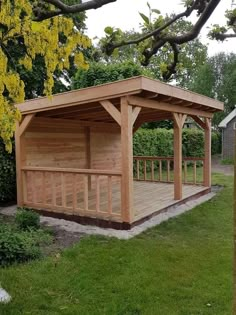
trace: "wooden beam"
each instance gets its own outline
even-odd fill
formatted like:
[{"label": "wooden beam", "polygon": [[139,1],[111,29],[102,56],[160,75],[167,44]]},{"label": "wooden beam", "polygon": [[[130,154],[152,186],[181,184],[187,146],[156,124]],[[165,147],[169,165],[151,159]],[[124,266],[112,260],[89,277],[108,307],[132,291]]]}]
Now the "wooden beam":
[{"label": "wooden beam", "polygon": [[183,106],[184,105],[177,105],[158,101],[154,100],[145,99],[140,97],[132,96],[128,96],[128,101],[130,105],[143,107],[157,109],[169,112],[180,113],[190,115],[202,116],[205,117],[212,118],[213,114],[206,111],[192,108]]},{"label": "wooden beam", "polygon": [[137,107],[137,106],[133,108],[132,115],[132,124],[133,126],[142,108],[141,107]]},{"label": "wooden beam", "polygon": [[132,106],[129,105],[126,97],[121,98],[121,167],[122,171],[121,190],[121,213],[123,222],[131,223],[134,219],[133,204],[133,138],[132,131],[133,127],[132,120]]},{"label": "wooden beam", "polygon": [[205,154],[204,159],[204,186],[209,187],[211,187],[211,121],[209,118],[205,118],[205,123],[206,127],[204,130],[204,139],[205,137],[204,146],[204,150]]},{"label": "wooden beam", "polygon": [[182,198],[182,128],[186,118],[186,115],[179,114],[177,113],[173,113],[174,123],[174,199],[177,200],[181,200]]},{"label": "wooden beam", "polygon": [[206,129],[206,124],[200,117],[192,115],[189,116],[201,127],[201,128]]},{"label": "wooden beam", "polygon": [[33,114],[29,114],[25,116],[23,120],[19,126],[19,136],[21,137],[26,130],[29,125],[34,117],[35,116],[34,112]]},{"label": "wooden beam", "polygon": [[117,108],[109,101],[107,100],[103,100],[105,101],[100,101],[100,103],[104,108],[113,118],[120,126],[121,124],[121,114]]}]

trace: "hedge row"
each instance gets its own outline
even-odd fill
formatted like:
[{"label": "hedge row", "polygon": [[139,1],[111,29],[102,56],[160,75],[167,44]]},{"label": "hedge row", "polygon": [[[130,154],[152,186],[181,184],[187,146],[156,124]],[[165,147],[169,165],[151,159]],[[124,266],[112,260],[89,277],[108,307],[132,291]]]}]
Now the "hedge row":
[{"label": "hedge row", "polygon": [[16,200],[16,176],[15,161],[14,144],[13,147],[13,152],[10,154],[5,151],[5,147],[1,139],[0,140],[0,204],[7,202]]},{"label": "hedge row", "polygon": [[[133,147],[134,155],[149,156],[173,156],[173,130],[159,129],[140,129],[135,133],[133,141]],[[197,129],[183,129],[183,157],[204,157],[204,131]],[[212,135],[212,154],[220,153],[221,147],[221,138],[219,133],[213,132]]]}]

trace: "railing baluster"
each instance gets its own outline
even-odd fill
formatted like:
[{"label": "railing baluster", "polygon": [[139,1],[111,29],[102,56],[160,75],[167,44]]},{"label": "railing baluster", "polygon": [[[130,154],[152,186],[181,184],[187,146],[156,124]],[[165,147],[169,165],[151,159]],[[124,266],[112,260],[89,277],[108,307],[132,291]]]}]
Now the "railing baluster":
[{"label": "railing baluster", "polygon": [[151,180],[154,181],[154,162],[152,159],[151,164]]},{"label": "railing baluster", "polygon": [[72,204],[73,210],[75,213],[75,211],[77,207],[77,184],[76,186],[77,182],[76,184],[77,175],[75,174],[73,174],[73,179],[72,184],[73,182],[72,186],[73,184],[72,189],[73,189]]},{"label": "railing baluster", "polygon": [[194,166],[193,173],[194,177],[193,175],[194,184],[196,184],[196,161],[194,161]]},{"label": "railing baluster", "polygon": [[137,180],[141,179],[140,178],[140,172],[139,174],[140,165],[139,160],[135,160],[137,161],[136,169],[137,173]]},{"label": "railing baluster", "polygon": [[170,160],[167,160],[167,182],[170,182]]},{"label": "railing baluster", "polygon": [[107,179],[108,179],[108,183],[107,181],[108,187],[108,212],[111,216],[112,212],[112,176],[109,175]]},{"label": "railing baluster", "polygon": [[144,179],[145,181],[147,177],[146,170],[147,165],[147,161],[145,158],[144,163]]},{"label": "railing baluster", "polygon": [[66,192],[65,190],[66,188],[64,176],[64,173],[61,173],[61,186],[62,202],[62,207],[66,207]]},{"label": "railing baluster", "polygon": [[31,173],[31,177],[32,185],[31,183],[32,191],[32,203],[35,204],[36,202],[36,191],[35,176],[34,177],[35,173],[33,170]]},{"label": "railing baluster", "polygon": [[95,177],[96,193],[96,212],[99,212],[100,208],[100,179],[99,175],[96,175]]},{"label": "railing baluster", "polygon": [[88,175],[85,174],[84,177],[84,210],[87,211],[88,209]]},{"label": "railing baluster", "polygon": [[159,160],[159,181],[162,181],[162,160]]},{"label": "railing baluster", "polygon": [[184,161],[184,183],[187,183],[187,161]]},{"label": "railing baluster", "polygon": [[54,175],[56,174],[52,172],[51,175],[51,181],[52,197],[52,205],[55,206],[57,205],[56,196],[56,187],[55,177]]}]

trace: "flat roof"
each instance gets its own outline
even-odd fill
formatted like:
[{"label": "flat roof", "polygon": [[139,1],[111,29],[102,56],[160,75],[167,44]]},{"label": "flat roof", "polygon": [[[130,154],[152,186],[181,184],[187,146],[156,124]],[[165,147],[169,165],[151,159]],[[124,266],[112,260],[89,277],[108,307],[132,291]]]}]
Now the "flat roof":
[{"label": "flat roof", "polygon": [[[45,97],[41,97],[34,99],[32,99],[16,105],[23,115],[31,113],[38,113],[48,111],[52,111],[56,114],[58,109],[69,107],[76,107],[79,105],[91,104],[91,110],[95,104],[102,100],[109,100],[114,101],[114,105],[121,96],[138,96],[160,102],[169,104],[185,106],[213,113],[224,109],[224,104],[219,101],[181,88],[142,76],[138,76],[124,80],[116,81],[114,82],[72,91],[53,95],[51,98]],[[85,110],[88,107],[83,106]]]}]

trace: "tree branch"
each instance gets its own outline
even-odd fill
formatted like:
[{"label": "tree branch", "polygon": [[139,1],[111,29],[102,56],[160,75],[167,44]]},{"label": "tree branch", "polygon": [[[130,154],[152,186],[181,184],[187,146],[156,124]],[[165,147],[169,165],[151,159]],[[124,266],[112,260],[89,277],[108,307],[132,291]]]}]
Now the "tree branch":
[{"label": "tree branch", "polygon": [[37,21],[41,21],[62,14],[69,14],[78,13],[93,9],[97,9],[103,6],[113,2],[116,2],[118,0],[92,0],[72,5],[66,5],[63,1],[59,0],[41,0],[45,3],[48,3],[54,5],[56,9],[51,11],[45,10],[41,8],[38,6],[34,8],[35,19],[33,20]]},{"label": "tree branch", "polygon": [[123,41],[119,43],[112,43],[109,48],[108,46],[106,51],[109,53],[113,53],[111,52],[116,48],[117,48],[129,45],[138,44],[143,41],[153,36],[156,37],[164,30],[170,26],[175,22],[183,17],[189,17],[196,8],[199,0],[198,0],[194,2],[192,6],[188,7],[185,11],[176,15],[162,26],[158,28],[153,31],[146,34],[145,35],[133,40],[125,41]]},{"label": "tree branch", "polygon": [[215,39],[217,40],[224,41],[226,39],[232,38],[236,38],[236,34],[228,34],[222,33],[218,33],[214,35]]}]

